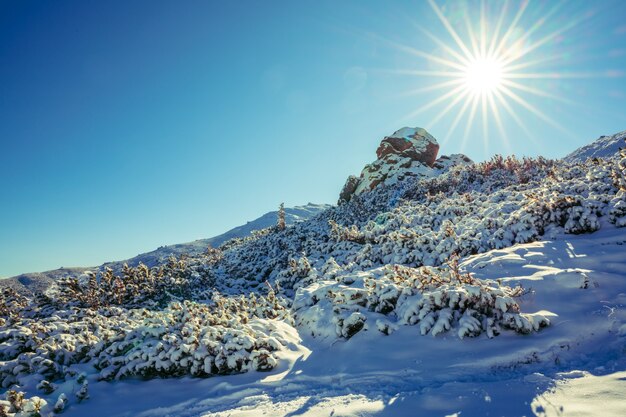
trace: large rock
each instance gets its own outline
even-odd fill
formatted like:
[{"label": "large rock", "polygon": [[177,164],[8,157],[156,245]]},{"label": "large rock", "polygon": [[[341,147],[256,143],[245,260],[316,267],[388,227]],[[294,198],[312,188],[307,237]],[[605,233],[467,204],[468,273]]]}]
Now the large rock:
[{"label": "large rock", "polygon": [[351,197],[354,193],[356,189],[359,184],[359,178],[351,174],[344,185],[340,194],[339,201],[349,201]]},{"label": "large rock", "polygon": [[438,175],[456,165],[461,164],[471,163],[470,159],[463,155],[443,156],[437,160],[439,145],[434,137],[429,134],[425,129],[405,127],[384,138],[381,142],[376,152],[378,159],[364,167],[359,178],[351,175],[346,182],[340,194],[339,204],[350,201],[352,197],[375,189],[378,185],[383,184],[390,186],[409,177],[421,177],[426,178]]},{"label": "large rock", "polygon": [[376,151],[378,159],[382,159],[388,155],[395,155],[399,157],[407,157],[412,160],[421,162],[431,167],[436,160],[439,149],[439,145],[434,137],[429,134],[424,128],[411,128],[405,127],[395,132],[390,136],[384,138]]}]

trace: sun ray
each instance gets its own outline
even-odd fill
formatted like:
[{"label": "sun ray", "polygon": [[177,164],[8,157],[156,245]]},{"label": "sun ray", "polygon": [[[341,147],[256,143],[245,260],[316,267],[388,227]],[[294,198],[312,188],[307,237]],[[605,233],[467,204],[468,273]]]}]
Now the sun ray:
[{"label": "sun ray", "polygon": [[461,92],[465,88],[464,85],[460,85],[442,96],[426,104],[415,110],[406,116],[401,120],[410,119],[423,112],[431,108],[444,101],[450,97]]},{"label": "sun ray", "polygon": [[413,23],[415,27],[427,36],[448,53],[453,56],[463,64],[468,66],[469,61],[464,57],[452,48],[445,44],[443,41],[427,30],[420,26],[415,23]]},{"label": "sun ray", "polygon": [[501,81],[503,85],[527,92],[535,95],[548,98],[568,104],[575,105],[576,103],[572,101],[547,92],[545,90],[541,90],[534,88],[509,80],[504,79]]},{"label": "sun ray", "polygon": [[448,141],[452,135],[463,116],[469,107],[472,101],[470,99],[466,99],[461,109],[454,120],[447,133],[443,140],[442,145],[445,145]]},{"label": "sun ray", "polygon": [[532,141],[535,146],[537,146],[536,140],[532,134],[518,116],[500,92],[501,91],[495,91],[494,94],[501,104],[516,123],[522,130],[528,138],[528,139]]},{"label": "sun ray", "polygon": [[582,18],[574,19],[566,25],[551,33],[547,35],[541,39],[520,51],[519,53],[512,57],[504,60],[504,66],[510,63],[518,60],[524,56],[545,44],[550,41],[554,39],[563,33],[571,29],[582,21],[585,17],[580,17]]},{"label": "sun ray", "polygon": [[507,153],[511,153],[510,143],[508,139],[508,135],[506,133],[501,119],[499,110],[495,103],[494,94],[488,94],[489,106],[494,116],[495,121],[502,139],[501,141],[505,146]]},{"label": "sun ray", "polygon": [[606,72],[580,72],[566,73],[553,72],[549,73],[520,73],[506,74],[505,79],[555,79],[578,78],[594,78],[598,77],[607,76]]},{"label": "sun ray", "polygon": [[461,150],[463,151],[467,142],[471,128],[473,125],[473,121],[476,113],[479,100],[478,93],[473,95],[472,107],[467,120],[463,138],[461,146]]},{"label": "sun ray", "polygon": [[470,19],[469,15],[465,14],[465,22],[466,28],[470,42],[474,59],[475,59],[475,57],[479,56],[479,48],[478,41],[474,33]]},{"label": "sun ray", "polygon": [[508,9],[509,4],[509,0],[506,0],[503,4],[496,26],[494,30],[488,51],[486,56],[493,56],[494,52],[502,25]]},{"label": "sun ray", "polygon": [[541,112],[532,105],[512,91],[507,87],[501,85],[501,91],[503,92],[519,104],[528,110],[547,123],[567,134],[572,135],[567,129]]},{"label": "sun ray", "polygon": [[487,40],[486,36],[487,32],[487,26],[485,6],[485,0],[481,0],[480,9],[480,55],[482,58],[486,58]]},{"label": "sun ray", "polygon": [[462,79],[454,79],[442,82],[435,84],[430,85],[425,87],[411,90],[393,96],[397,98],[416,95],[431,91],[433,91],[460,84],[464,82]]},{"label": "sun ray", "polygon": [[460,94],[452,101],[450,102],[446,108],[445,108],[433,119],[430,122],[431,125],[434,125],[452,109],[460,101],[464,98],[470,93],[467,89]]},{"label": "sun ray", "polygon": [[443,14],[439,8],[435,3],[434,0],[428,0],[431,7],[433,9],[444,26],[455,41],[467,58],[467,59],[472,60],[472,55],[456,32],[447,19]]},{"label": "sun ray", "polygon": [[502,49],[505,46],[508,39],[512,34],[517,24],[521,18],[528,5],[529,0],[524,0],[521,4],[519,9],[509,27],[500,41],[496,49],[493,54],[495,56],[499,56]]},{"label": "sun ray", "polygon": [[372,69],[371,72],[378,72],[382,73],[400,75],[419,76],[442,77],[451,78],[455,78],[462,77],[465,73],[460,71],[456,72],[450,71],[423,71],[419,70],[397,69]]},{"label": "sun ray", "polygon": [[463,65],[425,52],[421,51],[409,46],[390,40],[374,34],[369,34],[372,36],[383,42],[384,42],[398,50],[409,53],[409,54],[427,59],[461,71],[464,69]]},{"label": "sun ray", "polygon": [[483,146],[486,154],[488,150],[489,136],[488,124],[487,111],[487,101],[485,95],[489,93],[482,92],[481,97],[482,119],[483,135]]},{"label": "sun ray", "polygon": [[506,65],[506,69],[508,72],[513,73],[516,71],[538,65],[543,64],[550,62],[561,60],[568,55],[564,54],[553,54],[546,57],[539,58],[534,60],[529,60],[518,64],[512,65]]}]

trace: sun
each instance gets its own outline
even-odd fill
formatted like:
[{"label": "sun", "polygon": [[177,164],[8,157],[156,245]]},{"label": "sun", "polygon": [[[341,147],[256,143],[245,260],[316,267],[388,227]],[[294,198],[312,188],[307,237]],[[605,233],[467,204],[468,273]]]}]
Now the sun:
[{"label": "sun", "polygon": [[465,87],[473,94],[487,94],[492,93],[501,87],[503,72],[503,65],[500,59],[494,58],[477,58],[471,62],[466,66],[463,77],[465,83]]},{"label": "sun", "polygon": [[450,39],[446,42],[430,32],[422,25],[415,23],[415,27],[438,48],[438,53],[427,53],[410,46],[379,38],[397,49],[422,59],[417,68],[389,70],[397,74],[406,74],[419,77],[422,82],[426,78],[440,79],[426,86],[401,95],[431,93],[435,91],[442,91],[441,95],[427,102],[404,117],[403,122],[414,119],[417,115],[433,108],[442,107],[435,117],[428,120],[429,126],[437,124],[447,115],[457,113],[446,127],[447,136],[442,139],[444,144],[465,119],[465,127],[461,146],[464,147],[475,123],[482,123],[483,141],[486,152],[489,141],[489,126],[496,126],[498,139],[508,148],[509,142],[503,123],[504,114],[514,121],[530,140],[534,141],[533,135],[517,112],[521,109],[557,129],[567,132],[565,128],[553,120],[524,97],[532,95],[544,98],[544,103],[553,100],[573,104],[545,89],[540,89],[527,81],[543,79],[579,78],[591,76],[587,74],[565,73],[541,70],[549,67],[547,63],[558,61],[562,56],[552,53],[545,53],[542,49],[574,28],[588,16],[570,16],[567,22],[548,32],[545,26],[561,6],[560,2],[550,6],[539,20],[524,25],[522,18],[529,2],[512,3],[508,1],[498,3],[500,10],[491,10],[493,19],[489,19],[484,0],[472,2],[465,10],[476,10],[479,15],[475,20],[465,12],[465,24],[459,24],[458,19],[453,26],[434,0],[428,0],[432,10],[443,25]]}]

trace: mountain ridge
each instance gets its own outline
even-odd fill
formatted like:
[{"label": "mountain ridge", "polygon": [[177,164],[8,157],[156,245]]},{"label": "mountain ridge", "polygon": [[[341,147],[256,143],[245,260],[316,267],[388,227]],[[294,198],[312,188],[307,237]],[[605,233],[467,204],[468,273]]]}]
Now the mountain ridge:
[{"label": "mountain ridge", "polygon": [[604,158],[613,156],[618,152],[620,148],[626,147],[625,138],[626,140],[626,130],[610,135],[604,135],[590,143],[575,150],[563,158],[564,161],[572,163],[575,162],[583,162],[589,158],[600,157]]},{"label": "mountain ridge", "polygon": [[[136,266],[142,263],[149,267],[153,267],[170,256],[197,255],[206,251],[209,246],[217,247],[229,240],[235,238],[243,238],[250,235],[253,231],[262,229],[276,224],[278,211],[270,211],[255,219],[233,228],[223,233],[213,237],[182,243],[162,246],[154,250],[140,254],[124,260],[106,262],[99,266],[75,267],[63,267],[53,270],[23,273],[12,277],[0,278],[0,285],[8,286],[21,291],[36,292],[44,289],[57,280],[63,278],[82,275],[89,271],[103,270],[106,266],[119,271],[123,265]],[[304,205],[285,208],[285,221],[288,226],[316,215],[332,206],[328,204],[309,203]]]}]

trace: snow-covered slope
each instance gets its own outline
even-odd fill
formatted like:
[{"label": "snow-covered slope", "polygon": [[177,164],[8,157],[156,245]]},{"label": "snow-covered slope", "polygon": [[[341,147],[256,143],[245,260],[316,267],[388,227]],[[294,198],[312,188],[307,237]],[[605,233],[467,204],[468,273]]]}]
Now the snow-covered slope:
[{"label": "snow-covered slope", "polygon": [[[0,280],[0,285],[11,287],[18,291],[35,292],[43,290],[56,280],[73,276],[79,276],[90,270],[101,270],[105,267],[109,267],[115,270],[120,270],[125,262],[131,266],[136,266],[142,263],[150,267],[154,266],[165,261],[168,257],[185,255],[194,256],[206,251],[208,246],[217,247],[230,239],[239,238],[244,238],[250,235],[253,231],[263,229],[276,224],[278,212],[273,210],[256,219],[234,228],[220,235],[206,239],[201,239],[186,243],[163,246],[153,251],[141,254],[129,259],[122,261],[109,262],[99,267],[83,267],[63,268],[44,272],[26,273],[13,277]],[[305,205],[285,208],[285,221],[288,226],[311,218],[332,206],[326,204],[309,203]]]},{"label": "snow-covered slope", "polygon": [[[46,294],[28,298],[5,289],[0,295],[0,387],[11,390],[0,404],[11,417],[19,408],[51,412],[36,396],[61,407],[68,416],[323,416],[566,415],[591,409],[591,415],[625,415],[623,398],[626,334],[626,153],[626,149],[610,157],[573,162],[496,156],[479,164],[453,164],[436,176],[412,176],[378,184],[309,219],[285,228],[269,228],[196,255],[170,260],[156,267],[125,267],[118,273],[109,269],[56,283]],[[601,402],[568,403],[573,396],[601,393]]]},{"label": "snow-covered slope", "polygon": [[97,381],[91,389],[92,398],[83,405],[71,407],[64,415],[70,417],[88,415],[93,417],[140,416],[214,417],[239,416],[390,416],[559,416],[594,415],[606,417],[626,415],[624,370],[626,365],[623,349],[626,342],[626,259],[623,255],[626,231],[606,225],[605,229],[588,236],[558,235],[555,240],[543,240],[465,258],[461,265],[481,279],[502,279],[513,285],[521,284],[529,290],[520,300],[521,309],[550,310],[552,325],[543,332],[527,336],[505,335],[492,339],[421,336],[417,327],[402,327],[388,336],[371,327],[348,340],[324,341],[283,328],[278,331],[291,342],[289,349],[281,354],[279,367],[269,373],[252,373],[206,379],[157,380],[141,383],[134,381],[111,383]]},{"label": "snow-covered slope", "polygon": [[589,158],[603,158],[612,156],[616,154],[620,148],[626,147],[626,130],[613,135],[607,136],[602,136],[593,142],[576,150],[565,157],[564,160],[569,163],[582,162]]},{"label": "snow-covered slope", "polygon": [[[250,221],[243,225],[234,228],[224,233],[214,237],[205,239],[201,239],[186,243],[163,246],[153,251],[145,253],[123,261],[119,261],[103,264],[117,270],[125,263],[131,266],[135,266],[141,263],[151,267],[163,262],[170,256],[191,255],[197,255],[206,251],[209,245],[215,248],[220,246],[225,242],[231,239],[248,237],[253,231],[260,230],[275,225],[277,222],[278,211],[271,211],[254,220]],[[321,204],[309,203],[302,206],[289,207],[285,208],[285,220],[287,225],[291,225],[311,218],[332,206],[325,204]]]}]

